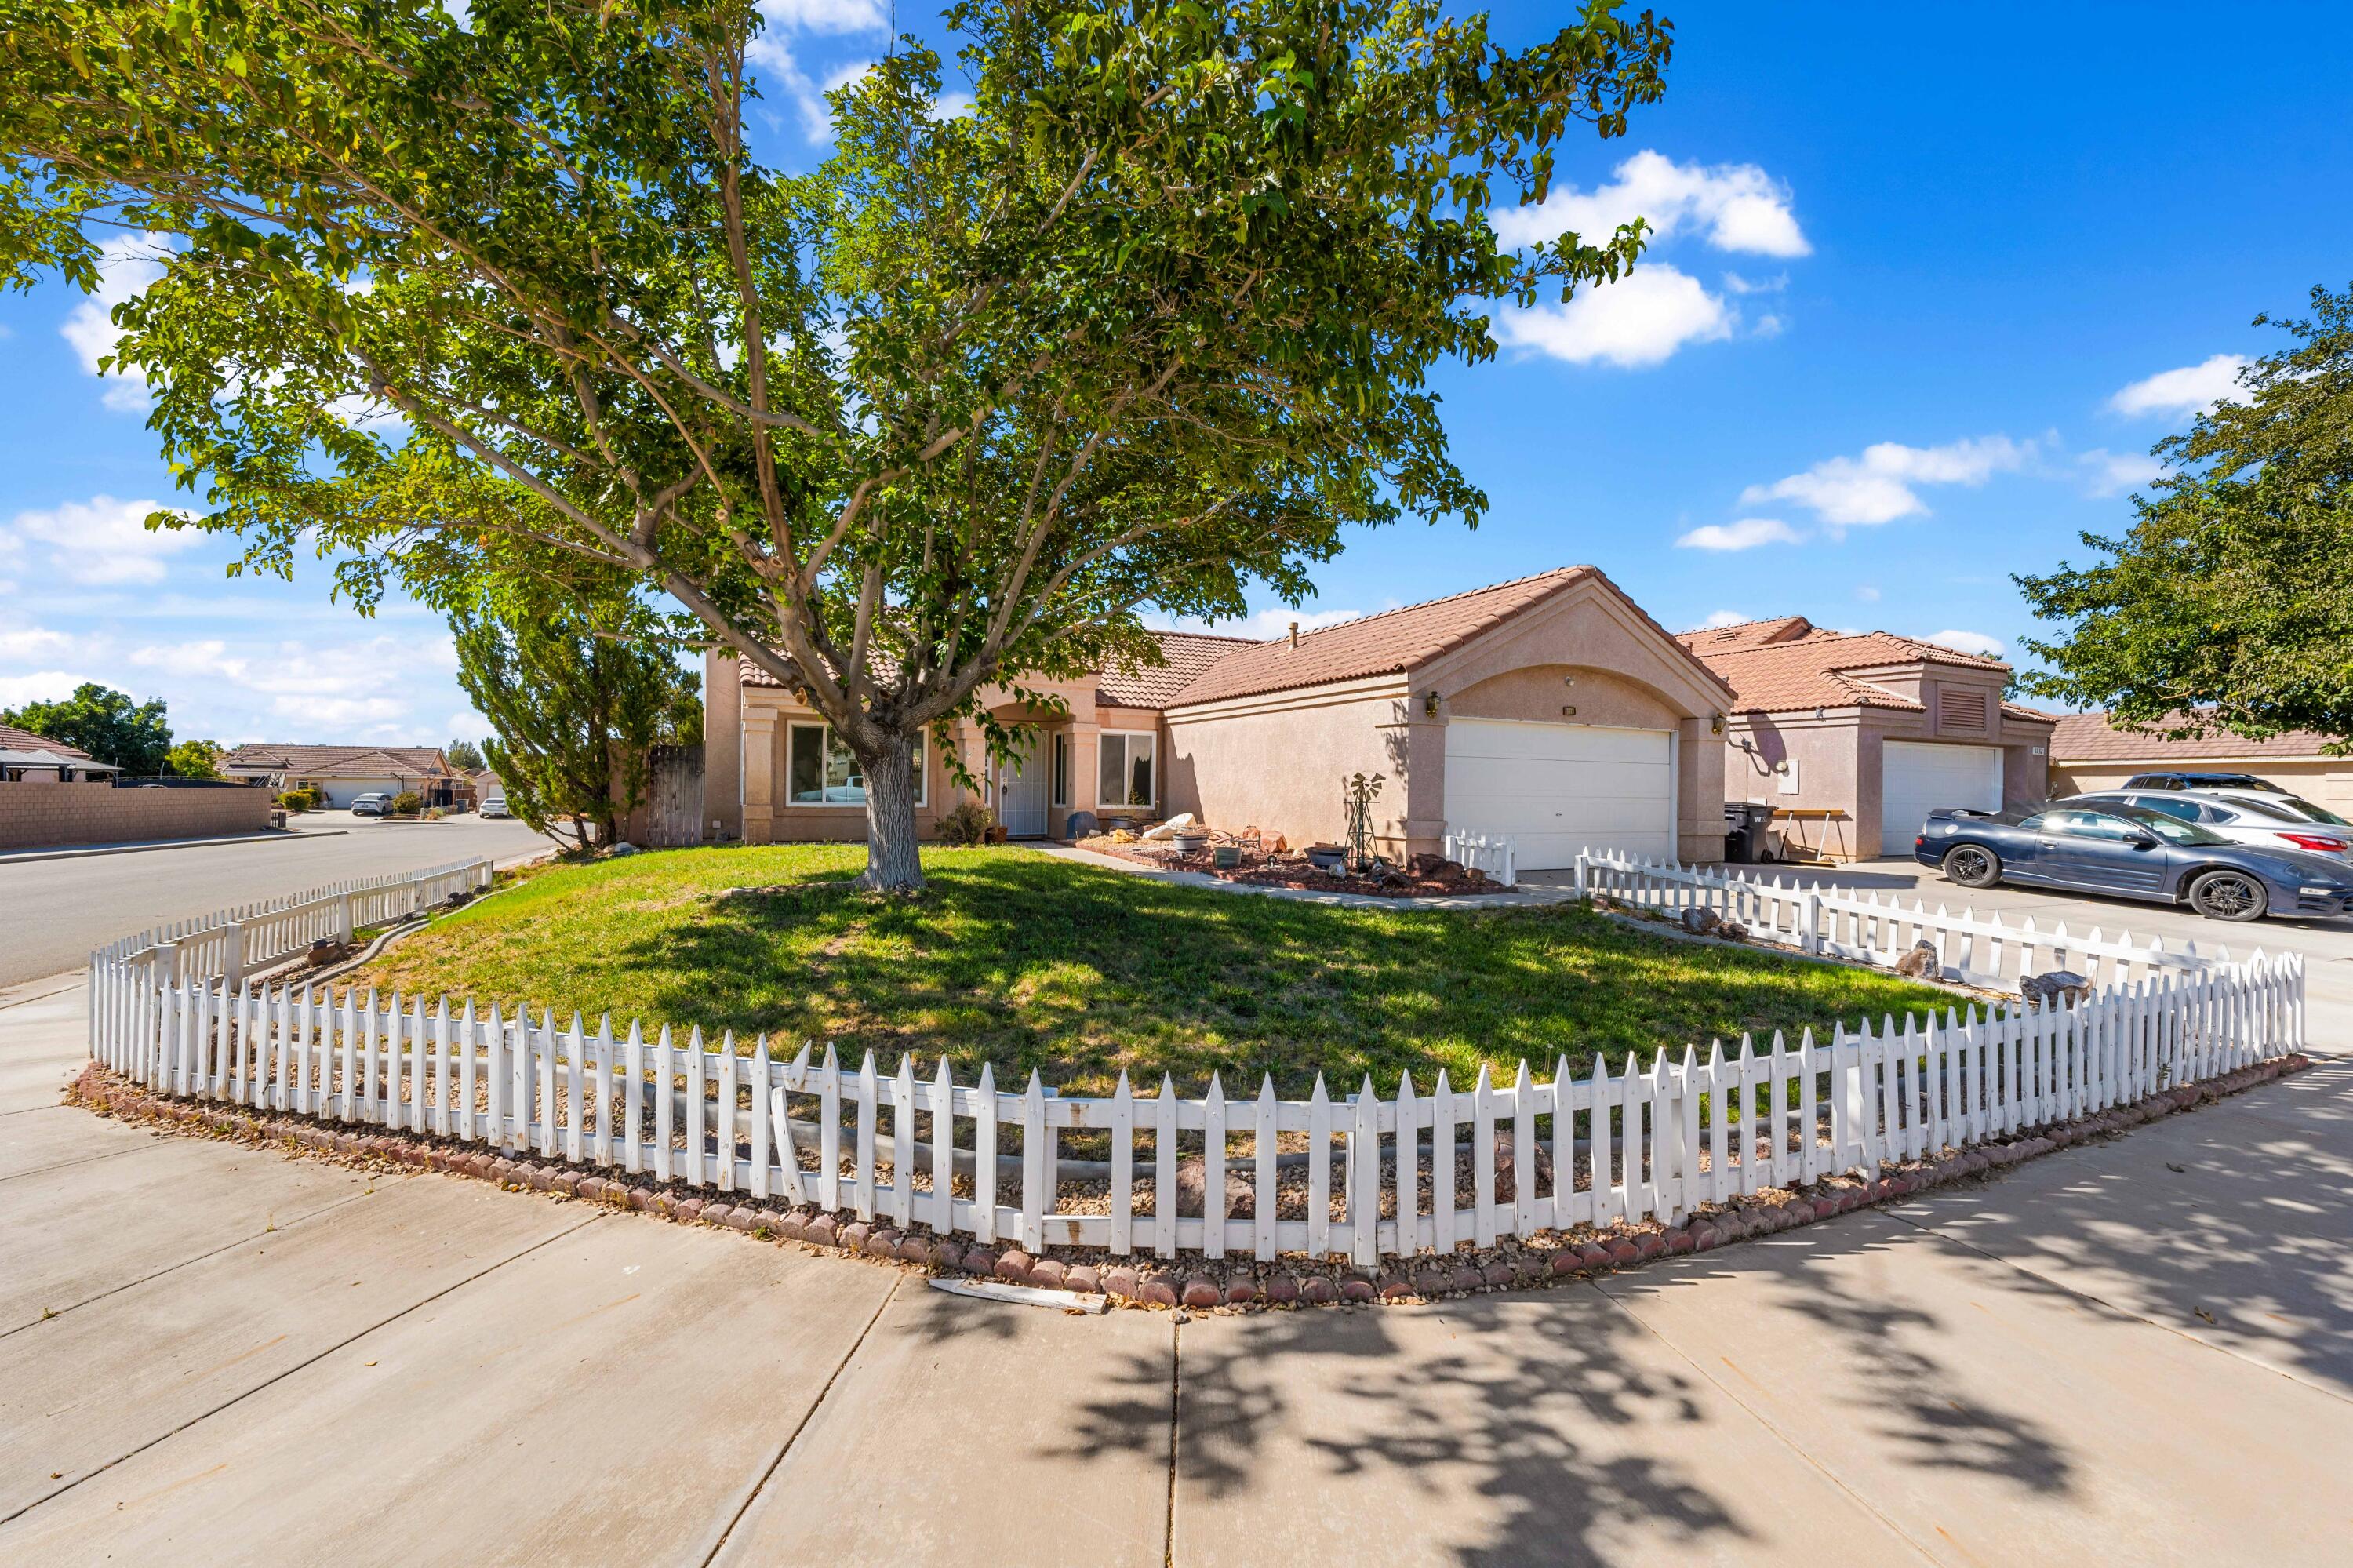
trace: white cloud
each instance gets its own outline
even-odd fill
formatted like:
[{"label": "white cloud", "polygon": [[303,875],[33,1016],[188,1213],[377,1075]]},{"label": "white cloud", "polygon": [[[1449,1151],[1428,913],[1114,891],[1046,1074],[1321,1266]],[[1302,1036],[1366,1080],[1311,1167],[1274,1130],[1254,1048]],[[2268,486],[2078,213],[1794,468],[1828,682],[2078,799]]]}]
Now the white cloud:
[{"label": "white cloud", "polygon": [[19,512],[7,528],[17,542],[49,546],[48,567],[66,582],[101,586],[148,585],[164,580],[164,558],[199,544],[205,536],[193,530],[167,528],[148,531],[143,519],[161,507],[153,500],[120,501],[102,493],[85,503],[69,503],[50,511]]},{"label": "white cloud", "polygon": [[1528,349],[1577,365],[1602,361],[1630,369],[1661,363],[1687,343],[1729,337],[1738,315],[1721,297],[1708,292],[1695,279],[1665,263],[1647,263],[1612,283],[1589,286],[1564,303],[1503,312],[1494,323],[1499,340],[1507,347]]},{"label": "white cloud", "polygon": [[1863,602],[1878,602],[1882,598],[1882,590],[1875,586],[1861,585],[1854,589],[1855,598]]},{"label": "white cloud", "polygon": [[888,16],[879,0],[761,0],[759,9],[767,25],[747,46],[746,56],[771,85],[778,89],[797,111],[805,138],[814,145],[831,141],[831,111],[825,94],[860,79],[875,62],[862,58],[838,65],[820,77],[812,77],[798,57],[791,38],[796,35],[859,36],[888,31]]},{"label": "white cloud", "polygon": [[1960,630],[1946,630],[1930,634],[1922,641],[1964,652],[1991,658],[2000,658],[2005,646],[2000,641],[1978,632]]},{"label": "white cloud", "polygon": [[1743,624],[1754,619],[1744,612],[1728,609],[1720,609],[1709,615],[1701,624],[1700,630],[1710,630]]},{"label": "white cloud", "polygon": [[453,714],[446,720],[445,727],[452,738],[477,740],[491,733],[491,721],[469,707]]},{"label": "white cloud", "polygon": [[1587,194],[1571,185],[1555,189],[1539,206],[1491,209],[1489,219],[1504,247],[1514,249],[1543,242],[1573,231],[1588,243],[1607,241],[1621,225],[1641,217],[1662,241],[1687,225],[1705,225],[1707,242],[1718,249],[1785,257],[1805,256],[1811,251],[1791,211],[1791,192],[1756,164],[1683,164],[1647,149],[1625,160],[1613,172],[1613,181]]},{"label": "white cloud", "polygon": [[959,90],[943,92],[935,102],[932,113],[932,119],[942,121],[961,117],[972,111],[976,102],[975,95],[967,91]]},{"label": "white cloud", "polygon": [[1800,543],[1801,535],[1780,519],[1747,518],[1727,524],[1709,524],[1691,530],[1674,540],[1677,546],[1723,552],[1740,551],[1772,543]]},{"label": "white cloud", "polygon": [[37,627],[0,628],[0,661],[14,662],[31,662],[51,652],[61,651],[69,646],[71,640],[61,633]]},{"label": "white cloud", "polygon": [[117,237],[100,248],[98,291],[82,298],[69,313],[59,330],[93,376],[104,375],[103,406],[119,412],[144,411],[151,404],[143,375],[132,366],[127,376],[120,365],[110,374],[100,372],[99,361],[113,353],[121,334],[111,319],[111,309],[139,296],[164,273],[163,259],[169,251],[168,238],[160,233]]},{"label": "white cloud", "polygon": [[1726,270],[1722,275],[1723,284],[1729,292],[1739,295],[1781,292],[1786,290],[1788,281],[1788,275],[1783,273],[1767,280],[1753,280],[1735,271]]},{"label": "white cloud", "polygon": [[1786,499],[1809,507],[1835,530],[1848,526],[1876,524],[1928,511],[1914,487],[1933,484],[1979,485],[1996,472],[2016,471],[2034,454],[2034,445],[1997,435],[1922,449],[1887,441],[1869,447],[1858,457],[1835,457],[1770,484],[1749,486],[1740,496],[1743,506]]},{"label": "white cloud", "polygon": [[0,677],[0,707],[19,707],[28,703],[61,700],[69,695],[89,677],[52,670],[19,676]]},{"label": "white cloud", "polygon": [[2238,374],[2252,362],[2244,355],[2218,354],[2197,365],[2161,372],[2122,387],[2108,400],[2111,410],[2128,416],[2159,414],[2184,418],[2202,412],[2218,401],[2239,394]]},{"label": "white cloud", "polygon": [[2116,453],[2096,447],[2077,455],[2075,461],[2085,480],[2089,495],[2095,497],[2110,497],[2150,484],[2166,471],[2163,462],[2145,454]]}]

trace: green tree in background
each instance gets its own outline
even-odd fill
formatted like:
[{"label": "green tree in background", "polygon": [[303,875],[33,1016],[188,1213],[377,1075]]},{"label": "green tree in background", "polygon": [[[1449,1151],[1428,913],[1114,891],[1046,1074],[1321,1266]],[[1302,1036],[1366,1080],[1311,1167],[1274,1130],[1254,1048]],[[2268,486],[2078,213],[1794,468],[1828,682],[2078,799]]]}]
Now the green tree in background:
[{"label": "green tree in background", "polygon": [[2240,392],[2154,449],[2174,470],[2133,503],[2137,520],[2121,538],[2084,535],[2084,544],[2112,557],[2103,564],[2016,578],[2038,615],[2066,623],[2064,636],[2027,644],[2051,669],[2024,680],[2027,691],[2084,705],[2111,708],[2120,724],[2200,735],[2219,729],[2256,739],[2295,728],[2321,732],[2341,751],[2353,737],[2353,284],[2342,292],[2314,289],[2311,318],[2277,323],[2296,342],[2242,371]]},{"label": "green tree in background", "polygon": [[696,678],[678,663],[670,639],[656,617],[622,593],[557,592],[535,583],[494,582],[449,607],[461,685],[498,732],[484,747],[511,810],[535,830],[583,852],[614,843],[619,821],[643,799],[650,747],[659,743],[701,739],[701,710]]},{"label": "green tree in background", "polygon": [[453,739],[444,747],[444,755],[452,768],[468,774],[478,772],[485,767],[483,753],[476,742],[461,739]]},{"label": "green tree in background", "polygon": [[83,749],[98,761],[112,764],[131,777],[156,777],[164,771],[171,743],[165,705],[160,698],[135,705],[127,694],[94,683],[84,683],[69,697],[56,702],[37,702],[0,713],[0,721]]},{"label": "green tree in background", "polygon": [[222,749],[209,739],[189,739],[172,746],[166,757],[166,771],[174,776],[202,779],[219,779],[218,765]]},{"label": "green tree in background", "polygon": [[369,603],[388,573],[448,574],[459,599],[491,547],[605,566],[691,609],[695,631],[803,691],[857,757],[868,783],[869,884],[918,887],[911,740],[963,715],[1006,741],[981,705],[990,687],[1158,658],[1141,615],[1236,616],[1253,579],[1297,603],[1351,525],[1481,515],[1486,497],[1452,462],[1430,371],[1493,356],[1489,313],[1620,276],[1640,251],[1644,226],[1501,249],[1488,211],[1544,197],[1573,127],[1612,139],[1662,92],[1672,26],[1612,0],[1585,0],[1555,34],[1513,49],[1434,0],[1229,0],[1213,6],[1083,0],[959,0],[944,13],[972,104],[943,114],[940,58],[911,39],[832,98],[832,157],[813,174],[785,175],[749,153],[761,18],[752,0],[476,0],[459,23],[438,0],[0,0],[0,276],[21,282],[49,268],[94,289],[94,236],[119,225],[159,238],[163,279],[118,310],[114,368],[145,375],[168,461],[208,506],[198,525],[242,534],[250,567],[281,570],[312,543],[339,556],[339,587]]}]

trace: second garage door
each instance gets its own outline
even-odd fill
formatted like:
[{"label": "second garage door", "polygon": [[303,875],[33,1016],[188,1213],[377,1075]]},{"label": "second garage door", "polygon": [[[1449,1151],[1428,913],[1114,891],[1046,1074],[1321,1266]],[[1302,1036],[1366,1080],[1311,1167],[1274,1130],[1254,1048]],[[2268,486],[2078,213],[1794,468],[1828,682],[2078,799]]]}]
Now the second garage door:
[{"label": "second garage door", "polygon": [[1456,831],[1508,834],[1515,841],[1519,869],[1538,870],[1573,866],[1578,850],[1616,850],[1630,855],[1672,858],[1674,845],[1672,749],[1669,731],[1458,718],[1446,725],[1446,821]]},{"label": "second garage door", "polygon": [[1999,810],[2002,794],[2001,751],[1997,747],[1892,742],[1883,745],[1881,854],[1910,856],[1929,810],[1957,808]]}]

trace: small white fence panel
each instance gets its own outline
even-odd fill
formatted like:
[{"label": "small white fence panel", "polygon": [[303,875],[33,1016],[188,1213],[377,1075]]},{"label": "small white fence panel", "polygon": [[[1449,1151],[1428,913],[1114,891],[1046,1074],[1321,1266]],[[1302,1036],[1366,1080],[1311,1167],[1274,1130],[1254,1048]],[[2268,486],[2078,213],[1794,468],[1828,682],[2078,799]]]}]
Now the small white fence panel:
[{"label": "small white fence panel", "polygon": [[1442,847],[1444,857],[1470,869],[1478,869],[1490,879],[1506,887],[1516,886],[1516,841],[1508,835],[1476,832],[1450,832],[1444,836]]},{"label": "small white fence panel", "polygon": [[1922,940],[1937,949],[1938,978],[2000,989],[2012,989],[2020,978],[2054,969],[2073,969],[2098,986],[2119,985],[2168,970],[2198,971],[2232,963],[2227,948],[2203,951],[2192,941],[2172,950],[2158,938],[2143,942],[2127,932],[2071,931],[2063,922],[2045,930],[2030,917],[2013,922],[1966,907],[1959,912],[1863,892],[1614,855],[1580,854],[1577,867],[1577,891],[1678,917],[1684,909],[1702,908],[1746,927],[1751,935],[1814,955],[1891,964]]}]

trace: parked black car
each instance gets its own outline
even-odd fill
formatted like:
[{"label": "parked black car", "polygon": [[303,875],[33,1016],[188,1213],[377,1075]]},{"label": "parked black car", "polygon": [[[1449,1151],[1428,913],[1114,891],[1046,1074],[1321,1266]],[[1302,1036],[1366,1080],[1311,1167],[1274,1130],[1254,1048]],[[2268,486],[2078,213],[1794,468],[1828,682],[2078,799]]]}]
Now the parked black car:
[{"label": "parked black car", "polygon": [[2062,803],[1989,813],[1953,810],[1933,811],[1915,842],[1915,859],[1964,886],[1983,887],[2001,883],[2050,886],[2166,903],[2185,903],[2205,917],[2242,922],[2277,915],[2331,916],[2353,913],[2353,871],[2334,857],[2235,844],[2198,825],[2136,806],[2093,810]]}]

